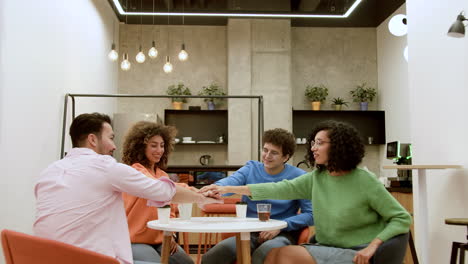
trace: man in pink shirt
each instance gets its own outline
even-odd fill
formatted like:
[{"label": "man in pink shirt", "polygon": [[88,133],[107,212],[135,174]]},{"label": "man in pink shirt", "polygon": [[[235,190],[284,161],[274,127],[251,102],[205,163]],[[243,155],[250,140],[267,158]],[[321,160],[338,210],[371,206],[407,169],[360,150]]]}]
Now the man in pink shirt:
[{"label": "man in pink shirt", "polygon": [[113,141],[114,135],[109,116],[97,113],[80,115],[73,120],[70,129],[70,133],[73,147],[63,159],[55,162],[42,172],[35,186],[36,206],[36,220],[33,227],[34,233],[38,236],[60,241],[91,250],[114,257],[122,263],[129,264],[133,263],[128,227],[121,193],[124,192],[150,200],[148,205],[159,206],[171,203],[196,202],[200,204],[215,203],[219,201],[182,187],[177,186],[167,178],[157,180],[149,178],[129,166],[119,163],[111,156],[116,147]]}]

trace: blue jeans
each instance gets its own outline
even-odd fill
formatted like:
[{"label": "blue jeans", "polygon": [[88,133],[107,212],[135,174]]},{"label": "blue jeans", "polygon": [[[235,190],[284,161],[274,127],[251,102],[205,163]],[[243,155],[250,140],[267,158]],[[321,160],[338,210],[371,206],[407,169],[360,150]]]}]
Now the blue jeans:
[{"label": "blue jeans", "polygon": [[[251,244],[252,258],[252,264],[262,264],[270,250],[281,247],[294,244],[294,240],[291,235],[285,232],[281,232],[279,235],[272,239],[260,244],[258,242],[258,233],[251,233],[250,246]],[[202,264],[230,264],[236,261],[236,237],[230,237],[220,242],[210,249],[203,255],[202,260]]]},{"label": "blue jeans", "polygon": [[[157,245],[153,245],[132,243],[132,249],[133,259],[135,264],[149,264],[160,263],[160,257],[162,248],[162,244]],[[185,252],[179,245],[177,252],[170,256],[169,261],[170,264],[193,264],[193,260]]]}]

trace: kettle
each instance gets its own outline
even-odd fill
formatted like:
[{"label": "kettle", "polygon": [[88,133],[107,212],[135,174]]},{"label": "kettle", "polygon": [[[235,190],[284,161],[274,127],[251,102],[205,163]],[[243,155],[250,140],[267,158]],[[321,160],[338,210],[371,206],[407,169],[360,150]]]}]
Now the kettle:
[{"label": "kettle", "polygon": [[200,164],[205,166],[208,165],[209,165],[211,158],[211,156],[209,155],[202,155],[199,160]]}]

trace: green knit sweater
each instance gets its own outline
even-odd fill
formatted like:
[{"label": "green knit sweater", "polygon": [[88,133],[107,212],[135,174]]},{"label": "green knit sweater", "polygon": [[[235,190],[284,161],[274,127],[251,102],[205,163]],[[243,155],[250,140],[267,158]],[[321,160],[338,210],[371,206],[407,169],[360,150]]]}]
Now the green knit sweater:
[{"label": "green knit sweater", "polygon": [[368,243],[377,238],[385,241],[396,235],[408,232],[411,222],[411,216],[385,188],[372,173],[361,169],[355,169],[348,174],[341,176],[332,176],[326,171],[315,170],[292,180],[285,180],[275,183],[253,184],[248,185],[252,194],[253,200],[276,199],[308,199],[312,201],[316,232],[316,239],[320,244],[337,247],[347,248]]}]

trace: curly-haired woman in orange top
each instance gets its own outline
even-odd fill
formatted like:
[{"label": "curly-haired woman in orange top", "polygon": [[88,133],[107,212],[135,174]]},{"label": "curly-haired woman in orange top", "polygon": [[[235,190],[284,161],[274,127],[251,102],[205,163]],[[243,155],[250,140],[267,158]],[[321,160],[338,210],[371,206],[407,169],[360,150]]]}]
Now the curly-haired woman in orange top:
[{"label": "curly-haired woman in orange top", "polygon": [[[177,132],[175,127],[158,124],[154,122],[140,121],[130,128],[124,140],[123,149],[123,162],[138,170],[149,177],[153,178],[168,177],[164,169],[166,169],[169,155],[172,151],[174,138]],[[147,200],[142,198],[136,197],[125,193],[123,196],[128,223],[132,245],[133,260],[138,261],[142,261],[159,263],[162,248],[163,232],[147,228],[147,222],[153,220],[158,219],[157,212],[155,208],[147,206]],[[192,259],[183,250],[173,239],[171,246],[171,255],[169,261],[172,264],[193,263]],[[171,207],[171,217],[175,217],[175,206]]]}]

